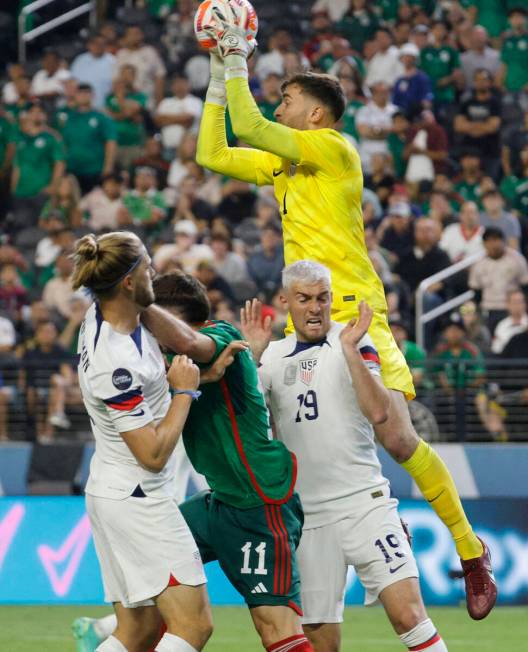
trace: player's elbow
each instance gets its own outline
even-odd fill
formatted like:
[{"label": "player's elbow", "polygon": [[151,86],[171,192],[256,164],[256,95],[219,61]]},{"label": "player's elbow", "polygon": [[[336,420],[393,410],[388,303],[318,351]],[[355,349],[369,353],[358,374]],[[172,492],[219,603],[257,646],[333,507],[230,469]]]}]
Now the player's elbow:
[{"label": "player's elbow", "polygon": [[389,414],[388,408],[377,408],[372,410],[369,416],[369,420],[371,424],[375,426],[380,425],[384,423],[388,420]]},{"label": "player's elbow", "polygon": [[143,467],[147,470],[152,473],[161,473],[163,470],[167,462],[167,459],[163,457],[157,457],[150,455],[152,456],[147,456],[142,460],[138,460]]}]

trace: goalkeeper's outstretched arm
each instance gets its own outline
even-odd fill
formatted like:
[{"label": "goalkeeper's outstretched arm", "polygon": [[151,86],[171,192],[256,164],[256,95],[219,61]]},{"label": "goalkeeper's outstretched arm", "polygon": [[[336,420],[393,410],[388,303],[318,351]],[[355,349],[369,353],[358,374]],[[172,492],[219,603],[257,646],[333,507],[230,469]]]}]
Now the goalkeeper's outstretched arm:
[{"label": "goalkeeper's outstretched arm", "polygon": [[271,181],[264,175],[259,173],[258,159],[262,152],[256,152],[248,148],[228,147],[225,125],[226,90],[223,61],[216,54],[211,54],[211,76],[200,126],[196,157],[198,164],[218,173],[223,174],[251,183],[262,185]]}]

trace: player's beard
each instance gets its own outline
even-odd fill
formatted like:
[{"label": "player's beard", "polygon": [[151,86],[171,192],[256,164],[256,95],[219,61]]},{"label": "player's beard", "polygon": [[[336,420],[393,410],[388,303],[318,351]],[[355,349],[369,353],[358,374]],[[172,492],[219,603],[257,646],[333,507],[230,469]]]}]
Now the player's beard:
[{"label": "player's beard", "polygon": [[142,285],[137,285],[134,290],[134,294],[133,298],[134,302],[138,305],[143,309],[145,309],[152,304],[155,300],[155,296],[152,284],[149,280],[149,282]]}]

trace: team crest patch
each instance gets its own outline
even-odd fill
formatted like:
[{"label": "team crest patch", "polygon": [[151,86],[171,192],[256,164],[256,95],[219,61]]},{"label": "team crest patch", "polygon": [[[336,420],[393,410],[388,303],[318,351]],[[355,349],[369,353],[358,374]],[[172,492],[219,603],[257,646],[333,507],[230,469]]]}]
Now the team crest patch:
[{"label": "team crest patch", "polygon": [[294,363],[293,365],[289,365],[285,368],[284,375],[284,385],[290,386],[294,384],[296,380],[297,367]]},{"label": "team crest patch", "polygon": [[132,374],[126,369],[122,368],[118,368],[113,372],[112,377],[112,382],[114,386],[118,389],[122,391],[127,390],[131,386],[132,382]]},{"label": "team crest patch", "polygon": [[299,362],[300,372],[300,378],[303,383],[309,386],[314,375],[315,369],[317,365],[317,359],[312,359],[310,360],[304,360]]}]

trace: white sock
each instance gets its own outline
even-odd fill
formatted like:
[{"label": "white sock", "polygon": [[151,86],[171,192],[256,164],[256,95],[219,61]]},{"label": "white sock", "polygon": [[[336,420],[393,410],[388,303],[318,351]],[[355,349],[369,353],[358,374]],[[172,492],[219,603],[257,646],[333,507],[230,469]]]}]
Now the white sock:
[{"label": "white sock", "polygon": [[127,652],[127,648],[116,638],[114,636],[110,636],[102,643],[96,648],[96,652]]},{"label": "white sock", "polygon": [[158,652],[198,652],[196,649],[183,639],[175,635],[166,632],[155,649]]},{"label": "white sock", "polygon": [[105,640],[107,638],[113,633],[117,626],[117,618],[115,614],[110,614],[110,615],[96,620],[93,625],[94,630],[97,635],[101,640]]},{"label": "white sock", "polygon": [[431,620],[427,619],[419,624],[407,633],[400,635],[400,639],[405,646],[411,651],[418,650],[425,652],[448,652],[446,645],[440,636]]}]

